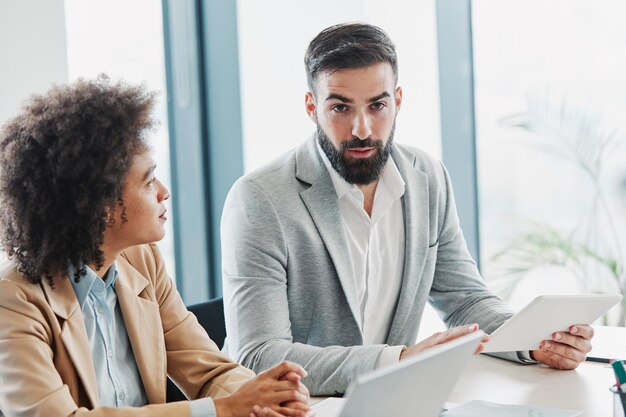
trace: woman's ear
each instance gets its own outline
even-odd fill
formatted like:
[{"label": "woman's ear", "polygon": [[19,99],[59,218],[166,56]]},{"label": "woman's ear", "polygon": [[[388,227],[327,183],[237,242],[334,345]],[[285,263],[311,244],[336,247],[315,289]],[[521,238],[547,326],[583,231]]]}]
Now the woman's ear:
[{"label": "woman's ear", "polygon": [[105,222],[107,227],[110,227],[115,224],[115,208],[108,206],[105,209]]}]

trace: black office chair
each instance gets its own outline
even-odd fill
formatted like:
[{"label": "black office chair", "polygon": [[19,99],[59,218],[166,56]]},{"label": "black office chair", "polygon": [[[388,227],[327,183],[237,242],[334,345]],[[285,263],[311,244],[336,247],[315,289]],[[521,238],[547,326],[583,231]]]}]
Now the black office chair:
[{"label": "black office chair", "polygon": [[[210,337],[217,345],[221,350],[226,336],[223,302],[222,297],[205,302],[186,307],[193,313],[197,318],[201,326],[206,330]],[[168,378],[167,381],[166,402],[172,402],[185,400],[187,399],[177,386]]]}]

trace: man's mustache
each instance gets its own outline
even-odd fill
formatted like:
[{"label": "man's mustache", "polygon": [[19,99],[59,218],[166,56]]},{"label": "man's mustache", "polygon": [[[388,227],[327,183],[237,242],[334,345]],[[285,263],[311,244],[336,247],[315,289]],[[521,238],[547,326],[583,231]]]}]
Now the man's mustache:
[{"label": "man's mustache", "polygon": [[376,140],[369,138],[364,139],[360,139],[354,136],[350,141],[342,143],[342,148],[347,149],[357,148],[372,147],[380,149],[383,147],[382,140]]}]

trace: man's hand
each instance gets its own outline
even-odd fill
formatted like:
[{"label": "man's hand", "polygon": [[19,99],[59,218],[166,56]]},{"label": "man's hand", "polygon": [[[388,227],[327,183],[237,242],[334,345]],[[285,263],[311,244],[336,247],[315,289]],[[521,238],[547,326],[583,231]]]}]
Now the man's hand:
[{"label": "man's hand", "polygon": [[[479,330],[479,325],[477,323],[451,328],[443,332],[437,333],[410,347],[404,347],[400,356],[400,360],[406,359],[415,355],[418,353],[433,347],[440,345],[458,338],[465,335],[475,332]],[[489,336],[485,335],[482,340],[475,353],[480,353],[484,348],[484,344],[489,341]]]},{"label": "man's hand", "polygon": [[290,362],[283,362],[278,365],[260,374],[240,387],[235,393],[228,397],[218,399],[214,401],[218,417],[248,417],[252,416],[263,417],[269,416],[274,417],[309,417],[311,411],[308,405],[309,397],[308,391],[299,380],[306,375],[306,371],[298,365]]},{"label": "man's hand", "polygon": [[531,352],[532,356],[535,360],[552,368],[568,370],[576,369],[580,363],[586,359],[586,355],[591,351],[592,346],[590,341],[594,335],[594,331],[592,327],[587,325],[574,325],[570,327],[568,332],[556,332],[552,334],[552,340],[545,340],[541,342],[540,349]]}]

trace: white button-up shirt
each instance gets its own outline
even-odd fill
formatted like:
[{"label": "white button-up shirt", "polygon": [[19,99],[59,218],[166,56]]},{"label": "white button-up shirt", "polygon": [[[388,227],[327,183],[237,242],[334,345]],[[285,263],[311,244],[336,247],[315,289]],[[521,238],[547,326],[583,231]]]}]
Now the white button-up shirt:
[{"label": "white button-up shirt", "polygon": [[[390,330],[400,291],[404,267],[405,235],[402,200],[405,190],[405,184],[392,158],[388,159],[380,176],[376,190],[370,218],[364,208],[364,195],[358,187],[348,183],[335,171],[327,157],[318,145],[318,150],[331,177],[338,199],[342,220],[346,233],[350,258],[353,265],[361,316],[360,321],[364,344],[385,344]],[[379,358],[377,366],[381,367],[398,361],[402,346],[386,347]]]}]

